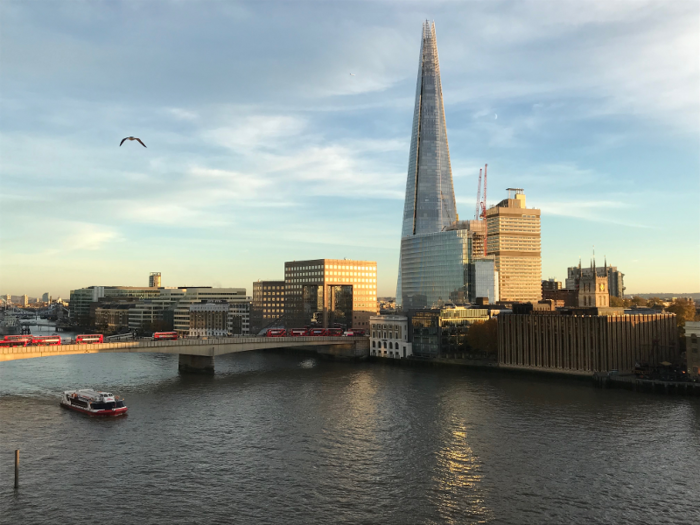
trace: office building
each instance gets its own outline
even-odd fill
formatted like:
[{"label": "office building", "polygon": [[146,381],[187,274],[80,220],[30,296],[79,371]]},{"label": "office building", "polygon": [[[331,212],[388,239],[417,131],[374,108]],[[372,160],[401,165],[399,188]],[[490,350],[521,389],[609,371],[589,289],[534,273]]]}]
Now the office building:
[{"label": "office building", "polygon": [[261,330],[271,323],[284,317],[285,281],[258,281],[253,283],[253,292],[250,316],[251,332],[256,334]]},{"label": "office building", "polygon": [[228,335],[229,331],[228,315],[229,311],[229,307],[228,303],[214,302],[208,303],[193,304],[189,306],[189,337],[200,337],[204,336],[213,337],[224,337]]},{"label": "office building", "polygon": [[[403,240],[419,235],[438,233],[457,220],[456,206],[453,185],[441,84],[435,25],[426,21],[423,25],[412,132],[410,147],[405,201],[403,217],[401,250],[396,298],[399,304],[406,293],[401,291],[404,283],[403,272],[404,259],[416,256],[416,246],[410,243],[406,245]],[[433,239],[426,241],[425,249],[442,246],[439,240]],[[414,294],[415,284],[411,284],[410,296]]]},{"label": "office building", "polygon": [[50,299],[49,293],[47,292],[48,293],[44,293],[41,298],[41,301],[45,303],[49,303]]},{"label": "office building", "polygon": [[381,315],[370,317],[370,355],[375,356],[393,359],[400,359],[412,356],[412,345],[408,338],[408,317],[397,315]]},{"label": "office building", "polygon": [[113,304],[105,303],[95,309],[95,327],[103,333],[114,333],[129,328],[129,315],[130,309],[134,307],[136,303],[117,303]]},{"label": "office building", "polygon": [[440,357],[445,355],[463,353],[468,351],[467,334],[470,326],[476,322],[485,321],[491,318],[489,309],[456,307],[445,307],[437,309],[410,310],[408,314],[409,322],[409,339],[412,343],[412,351],[415,356],[430,358]]},{"label": "office building", "polygon": [[288,328],[309,326],[314,325],[324,327],[339,326],[345,328],[369,328],[369,318],[377,313],[377,267],[376,262],[332,259],[319,259],[315,260],[285,262],[285,276],[284,305],[286,324]]},{"label": "office building", "polygon": [[[195,287],[193,288],[182,288],[184,294],[173,307],[173,329],[182,335],[188,334],[190,329],[190,306],[197,303],[218,301],[221,302],[250,304],[251,298],[246,295],[246,288],[225,288]],[[249,319],[247,319],[245,324],[249,324]],[[247,311],[249,312],[249,305]]]},{"label": "office building", "polygon": [[541,253],[540,230],[540,209],[526,208],[526,197],[522,189],[508,188],[508,197],[486,211],[487,231],[487,255],[494,257],[496,269],[499,276],[499,292],[501,301],[536,302],[541,299]]},{"label": "office building", "polygon": [[149,276],[149,287],[153,287],[157,288],[161,287],[161,273],[159,272],[151,272]]},{"label": "office building", "polygon": [[624,274],[618,270],[616,266],[608,266],[606,260],[603,267],[597,267],[593,264],[588,268],[582,268],[581,263],[576,267],[569,267],[567,270],[567,277],[565,281],[565,288],[571,290],[578,290],[578,281],[583,277],[591,277],[594,273],[599,277],[607,277],[607,287],[609,291],[609,295],[614,297],[623,298],[625,289],[624,282]]},{"label": "office building", "polygon": [[109,301],[123,299],[132,299],[139,300],[157,297],[161,292],[157,289],[146,287],[97,286],[91,286],[89,287],[70,291],[70,301],[69,305],[71,318],[81,323],[90,323],[90,315],[91,305],[98,302],[102,299]]},{"label": "office building", "polygon": [[664,361],[674,362],[678,359],[676,343],[676,314],[625,315],[622,308],[597,308],[593,307],[554,312],[550,311],[540,312],[533,310],[528,314],[502,314],[498,316],[498,350],[500,367],[528,369],[534,371],[555,372],[584,375],[615,370],[624,373],[631,373],[636,363],[660,363]]}]

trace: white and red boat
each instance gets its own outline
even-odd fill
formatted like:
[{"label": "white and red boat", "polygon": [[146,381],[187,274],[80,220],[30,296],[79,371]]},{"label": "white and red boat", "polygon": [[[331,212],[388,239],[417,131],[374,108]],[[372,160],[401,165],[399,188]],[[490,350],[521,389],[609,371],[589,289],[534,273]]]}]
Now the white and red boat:
[{"label": "white and red boat", "polygon": [[117,416],[126,415],[128,409],[125,405],[123,399],[108,392],[100,392],[90,389],[83,389],[63,392],[61,403],[62,407],[93,416],[108,416],[112,417]]}]

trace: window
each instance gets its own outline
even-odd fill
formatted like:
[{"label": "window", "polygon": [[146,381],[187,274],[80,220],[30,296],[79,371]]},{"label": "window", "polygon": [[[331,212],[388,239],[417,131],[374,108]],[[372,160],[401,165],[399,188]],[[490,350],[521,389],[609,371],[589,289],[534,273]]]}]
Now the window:
[{"label": "window", "polygon": [[376,348],[376,342],[374,341],[372,341],[372,347],[375,348]]},{"label": "window", "polygon": [[387,347],[387,343],[385,340],[383,345],[384,347],[385,350]]}]

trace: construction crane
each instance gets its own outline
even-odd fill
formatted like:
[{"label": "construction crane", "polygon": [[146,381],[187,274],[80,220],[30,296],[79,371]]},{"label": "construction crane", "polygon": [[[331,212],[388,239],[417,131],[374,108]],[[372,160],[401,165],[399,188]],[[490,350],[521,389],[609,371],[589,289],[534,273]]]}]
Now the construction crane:
[{"label": "construction crane", "polygon": [[[477,192],[477,197],[475,215],[475,220],[480,221],[486,221],[486,212],[487,206],[486,202],[487,196],[487,163],[483,169],[483,198],[481,194],[482,180],[482,169],[480,169]],[[487,225],[484,223],[484,240],[483,245],[484,256],[487,256]]]},{"label": "construction crane", "polygon": [[480,216],[480,209],[481,191],[482,173],[482,169],[480,169],[479,174],[478,184],[477,195],[476,203],[475,214],[474,216],[475,220],[479,220]]}]

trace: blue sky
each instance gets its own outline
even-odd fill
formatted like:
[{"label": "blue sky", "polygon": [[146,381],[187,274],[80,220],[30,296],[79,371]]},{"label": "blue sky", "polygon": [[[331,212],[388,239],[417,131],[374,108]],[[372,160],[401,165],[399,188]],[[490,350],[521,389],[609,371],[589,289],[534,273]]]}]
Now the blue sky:
[{"label": "blue sky", "polygon": [[[505,187],[524,187],[530,206],[542,208],[543,278],[564,279],[567,266],[589,261],[593,249],[625,273],[628,292],[696,292],[700,290],[700,77],[699,5],[694,1],[564,1],[346,2],[98,1],[5,1],[0,4],[0,206],[0,293],[67,295],[70,289],[92,285],[146,285],[149,271],[162,271],[165,286],[202,285],[246,287],[250,293],[254,279],[281,279],[284,261],[320,258],[376,259],[379,296],[395,294],[401,222],[422,22],[427,18],[436,22],[445,108],[459,217],[473,216],[478,168],[489,163],[489,204],[505,197]],[[147,149],[134,142],[118,143],[126,135],[142,137]]]}]

